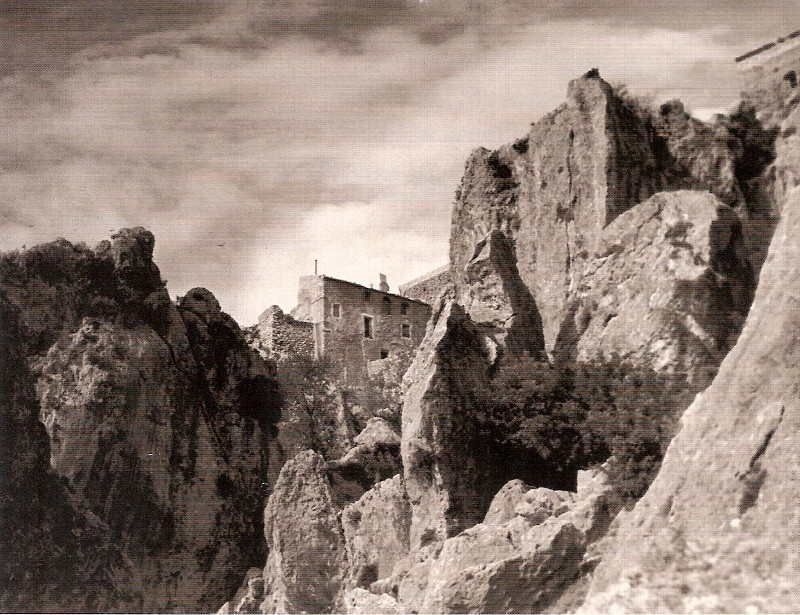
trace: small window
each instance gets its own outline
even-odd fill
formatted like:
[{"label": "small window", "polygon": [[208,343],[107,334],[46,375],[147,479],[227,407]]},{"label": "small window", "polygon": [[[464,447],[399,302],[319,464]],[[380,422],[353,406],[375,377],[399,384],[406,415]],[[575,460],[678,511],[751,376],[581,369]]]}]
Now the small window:
[{"label": "small window", "polygon": [[404,302],[403,302],[400,307],[400,314],[403,315],[407,315],[408,311],[408,303]]},{"label": "small window", "polygon": [[790,71],[785,74],[783,79],[787,81],[791,88],[797,88],[798,82],[797,75],[795,71]]},{"label": "small window", "polygon": [[401,327],[401,336],[405,338],[410,338],[411,336],[411,329],[409,324],[402,324]]},{"label": "small window", "polygon": [[370,300],[370,294],[371,294],[369,290],[364,290],[363,293],[363,301],[365,302],[369,302]]},{"label": "small window", "polygon": [[341,305],[337,303],[333,303],[335,304],[332,304],[332,316],[337,318],[341,317]]},{"label": "small window", "polygon": [[382,300],[382,314],[385,315],[391,315],[391,301],[388,297],[384,297]]},{"label": "small window", "polygon": [[371,339],[373,338],[373,318],[370,316],[363,316],[363,332],[364,338]]},{"label": "small window", "polygon": [[380,358],[382,359],[384,359],[388,358],[389,354],[389,351],[384,349],[381,349],[380,354]]}]

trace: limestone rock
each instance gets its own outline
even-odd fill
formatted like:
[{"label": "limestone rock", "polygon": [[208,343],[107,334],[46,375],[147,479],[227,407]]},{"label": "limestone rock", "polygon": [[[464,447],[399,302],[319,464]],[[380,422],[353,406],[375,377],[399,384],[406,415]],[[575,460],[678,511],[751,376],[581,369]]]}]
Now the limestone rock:
[{"label": "limestone rock", "polygon": [[453,209],[450,243],[450,279],[457,289],[463,286],[466,265],[473,258],[476,245],[496,230],[502,232],[513,245],[519,228],[519,218],[517,210],[520,177],[524,174],[527,142],[521,141],[513,146],[504,147],[494,153],[482,147],[472,152],[466,163],[464,172]]},{"label": "limestone rock", "polygon": [[746,212],[744,197],[737,176],[737,167],[741,152],[741,145],[723,124],[708,125],[690,116],[680,101],[674,100],[663,104],[653,119],[652,123],[655,135],[663,145],[663,149],[656,154],[660,186],[669,190],[686,189],[710,191],[724,203],[742,213]]},{"label": "limestone rock", "polygon": [[578,575],[578,568],[585,549],[585,536],[569,522],[538,525],[517,537],[525,544],[520,551],[504,548],[511,543],[505,528],[496,528],[490,533],[466,531],[457,537],[447,541],[431,573],[423,612],[465,613],[470,612],[495,613],[524,613],[539,612],[558,597]]},{"label": "limestone rock", "polygon": [[338,515],[332,501],[327,473],[327,465],[322,457],[313,451],[305,451],[287,462],[284,466],[265,510],[265,532],[269,554],[264,571],[267,596],[262,605],[262,613],[318,613],[341,611],[342,587],[347,573],[345,547]]},{"label": "limestone rock", "polygon": [[736,612],[781,612],[797,610],[800,600],[796,579],[800,525],[795,498],[800,482],[796,442],[800,425],[798,382],[797,288],[800,283],[800,261],[797,257],[797,237],[800,232],[800,189],[790,191],[763,270],[750,315],[735,347],[724,360],[713,383],[683,415],[681,429],[669,447],[657,478],[630,514],[622,516],[615,525],[615,534],[596,574],[583,612],[666,610],[673,612],[705,610]]},{"label": "limestone rock", "polygon": [[342,514],[342,523],[346,545],[350,584],[358,587],[367,588],[374,582],[390,576],[396,563],[409,554],[409,536],[411,521],[411,508],[403,486],[401,476],[397,475],[391,479],[379,483],[366,493],[356,502],[346,507]]},{"label": "limestone rock", "polygon": [[[204,290],[182,308],[172,305],[152,257],[153,235],[141,228],[124,230],[94,251],[62,241],[1,258],[5,274],[0,282],[24,323],[64,316],[55,338],[23,327],[21,344],[35,370],[40,426],[46,442],[48,470],[67,486],[73,512],[64,512],[65,524],[74,523],[74,532],[96,542],[88,551],[81,541],[54,549],[65,555],[56,562],[64,575],[79,579],[88,564],[84,553],[93,553],[104,570],[81,596],[55,590],[58,578],[43,582],[39,593],[50,597],[50,608],[85,610],[201,610],[230,596],[248,565],[263,563],[264,554],[260,518],[268,479],[270,438],[279,411],[273,369],[248,348],[236,323],[221,311],[213,295]],[[66,506],[52,493],[53,502],[42,507]]]},{"label": "limestone rock", "polygon": [[610,86],[597,76],[585,76],[570,83],[566,103],[536,123],[529,133],[526,171],[520,180],[519,199],[519,228],[516,241],[516,251],[520,275],[534,297],[542,318],[547,349],[553,348],[569,292],[575,288],[598,244],[603,227],[632,206],[653,194],[658,188],[655,158],[648,144],[648,135],[643,122],[614,95]]},{"label": "limestone rock", "polygon": [[345,600],[346,613],[353,615],[359,615],[398,614],[406,612],[400,608],[396,600],[387,594],[383,594],[377,595],[363,589],[357,587],[347,593]]},{"label": "limestone rock", "polygon": [[448,302],[437,307],[416,357],[404,379],[404,397],[401,446],[405,484],[412,505],[411,547],[416,549],[429,543],[443,540],[480,521],[491,503],[487,495],[494,492],[492,472],[484,462],[485,456],[476,426],[470,417],[477,404],[475,392],[484,389],[488,382],[489,363],[483,337],[459,304]]},{"label": "limestone rock", "polygon": [[476,245],[473,258],[465,265],[462,283],[457,289],[459,300],[472,320],[477,323],[510,355],[544,357],[544,342],[541,317],[532,296],[519,275],[512,246],[502,231],[495,230]]},{"label": "limestone rock", "polygon": [[368,420],[367,425],[353,440],[354,445],[344,456],[328,463],[328,474],[332,484],[332,492],[335,504],[340,507],[355,501],[374,485],[391,477],[401,470],[400,449],[400,435],[396,427],[388,420],[378,417],[373,417]]},{"label": "limestone rock", "polygon": [[551,517],[560,515],[568,511],[574,503],[574,496],[570,492],[553,490],[546,488],[537,488],[529,491],[523,496],[522,501],[515,507],[515,514],[523,517],[531,525],[539,525]]},{"label": "limestone rock", "polygon": [[532,488],[517,478],[505,484],[494,497],[484,518],[483,523],[489,525],[500,525],[510,520],[516,516],[516,507],[522,502],[524,497]]},{"label": "limestone rock", "polygon": [[588,263],[560,332],[555,351],[557,356],[582,361],[624,360],[649,369],[670,371],[688,375],[691,380],[704,379],[711,375],[735,342],[748,310],[754,286],[753,271],[748,263],[738,216],[711,194],[692,191],[679,191],[658,194],[617,217],[599,236],[596,259]]}]

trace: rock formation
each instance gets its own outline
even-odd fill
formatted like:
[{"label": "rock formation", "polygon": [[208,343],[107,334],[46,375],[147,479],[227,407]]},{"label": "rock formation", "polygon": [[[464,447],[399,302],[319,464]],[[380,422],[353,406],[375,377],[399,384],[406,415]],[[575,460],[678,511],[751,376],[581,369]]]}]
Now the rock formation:
[{"label": "rock formation", "polygon": [[[800,188],[788,186],[781,217],[766,259],[750,314],[736,346],[724,360],[713,383],[685,412],[680,430],[668,450],[657,478],[631,513],[620,515],[582,612],[698,612],[795,612],[800,601],[796,580],[800,526],[796,502],[799,477],[796,445],[800,423],[798,376],[797,290],[800,280],[797,237],[800,232]],[[781,151],[792,150],[792,142],[782,144]],[[792,164],[784,158],[779,165]]]},{"label": "rock formation", "polygon": [[405,378],[401,447],[405,484],[412,508],[411,542],[412,550],[443,540],[480,521],[485,513],[492,493],[491,469],[485,465],[486,450],[469,418],[477,406],[476,392],[482,390],[488,382],[490,362],[485,338],[459,305],[453,302],[442,302],[435,311],[420,349]]},{"label": "rock formation", "polygon": [[708,193],[693,191],[677,191],[658,194],[620,215],[601,232],[594,260],[588,261],[561,328],[554,353],[560,360],[596,361],[603,362],[621,360],[656,370],[686,374],[690,380],[707,384],[724,356],[734,344],[748,310],[755,284],[752,270],[747,258],[740,222],[733,210]]},{"label": "rock formation", "polygon": [[298,455],[284,465],[265,511],[265,532],[269,554],[264,572],[266,597],[261,608],[263,613],[324,613],[340,611],[341,593],[346,574],[344,542],[339,519],[331,497],[326,464],[320,455],[310,450]]},{"label": "rock formation", "polygon": [[529,356],[541,358],[545,357],[541,318],[533,298],[518,273],[512,246],[502,231],[494,230],[482,241],[476,245],[474,257],[464,266],[464,274],[458,298],[473,322],[480,324],[483,331],[491,337],[506,356]]},{"label": "rock formation", "polygon": [[[49,449],[49,472],[64,482],[74,503],[76,527],[99,527],[96,549],[118,558],[103,569],[104,586],[79,598],[49,594],[50,583],[44,582],[49,608],[180,611],[201,610],[228,597],[248,567],[264,558],[260,518],[267,483],[271,430],[280,413],[273,370],[248,347],[238,327],[207,289],[193,289],[176,305],[172,304],[152,258],[153,236],[142,228],[123,230],[94,251],[62,241],[3,256],[2,289],[18,313],[21,326],[20,343],[34,368],[41,423]],[[23,608],[37,597],[7,594],[3,594],[8,607]],[[65,575],[80,576],[82,561],[67,562]],[[43,507],[62,506],[54,493],[44,498]]]},{"label": "rock formation", "polygon": [[[755,183],[769,161],[770,133],[763,131],[754,116],[749,124],[742,116],[710,125],[691,118],[677,100],[663,105],[656,111],[644,108],[633,99],[620,96],[594,71],[570,83],[566,103],[537,122],[525,138],[492,152],[480,148],[469,157],[453,210],[450,250],[451,272],[456,297],[467,307],[473,294],[491,295],[491,299],[466,308],[475,322],[496,322],[515,310],[488,272],[477,265],[488,260],[480,257],[493,233],[502,232],[512,256],[509,266],[516,269],[540,316],[546,351],[553,353],[564,323],[568,327],[561,337],[575,342],[574,317],[583,318],[585,286],[609,255],[602,252],[616,218],[660,191],[692,190],[711,193],[745,217],[765,207]],[[742,256],[749,260],[756,278],[772,227],[766,219],[763,223],[743,225],[735,257],[738,277],[749,275],[739,266]],[[717,356],[709,361],[701,344],[686,351],[685,361],[691,364],[718,364],[726,349],[723,343]],[[695,295],[689,312],[742,312],[740,304],[703,306],[703,299]],[[602,351],[636,358],[624,344],[616,349],[609,338]],[[689,193],[682,193],[687,200],[685,216],[688,221],[696,208]],[[663,340],[669,345],[682,345],[678,337]],[[703,214],[695,224],[701,228],[707,221]],[[743,161],[746,154],[759,160]],[[708,295],[712,303],[720,297]],[[694,314],[680,314],[684,320]],[[486,313],[495,310],[494,318]]]}]

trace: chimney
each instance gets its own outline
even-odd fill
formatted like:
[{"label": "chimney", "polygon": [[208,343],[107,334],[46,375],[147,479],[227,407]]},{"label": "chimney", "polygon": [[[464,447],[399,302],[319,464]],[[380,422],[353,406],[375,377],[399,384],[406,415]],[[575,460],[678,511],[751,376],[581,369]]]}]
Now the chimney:
[{"label": "chimney", "polygon": [[390,288],[388,284],[386,275],[380,272],[379,276],[380,278],[380,282],[379,289],[384,292],[389,292]]}]

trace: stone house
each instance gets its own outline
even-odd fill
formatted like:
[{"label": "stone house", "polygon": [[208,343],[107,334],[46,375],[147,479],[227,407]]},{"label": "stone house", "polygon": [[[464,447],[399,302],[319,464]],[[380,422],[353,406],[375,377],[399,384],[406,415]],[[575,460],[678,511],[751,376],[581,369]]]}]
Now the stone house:
[{"label": "stone house", "polygon": [[367,377],[369,363],[414,350],[422,341],[432,310],[431,306],[421,301],[389,292],[383,276],[380,290],[323,275],[308,275],[300,278],[297,306],[286,316],[275,306],[268,309],[259,320],[258,330],[261,341],[269,353],[279,360],[294,356],[320,359],[324,357],[341,367],[342,378],[348,385],[359,385]]}]

